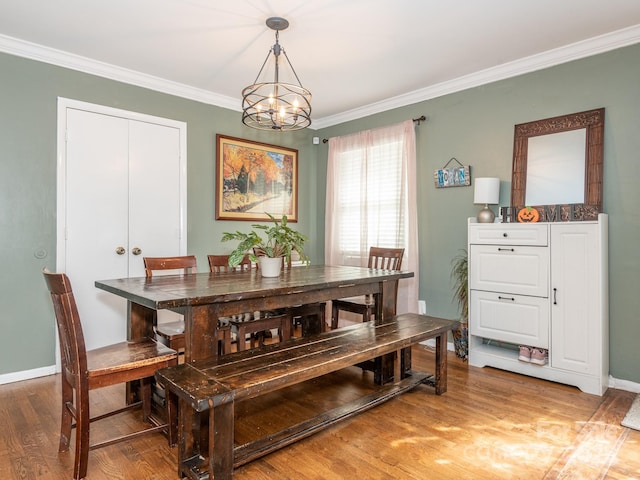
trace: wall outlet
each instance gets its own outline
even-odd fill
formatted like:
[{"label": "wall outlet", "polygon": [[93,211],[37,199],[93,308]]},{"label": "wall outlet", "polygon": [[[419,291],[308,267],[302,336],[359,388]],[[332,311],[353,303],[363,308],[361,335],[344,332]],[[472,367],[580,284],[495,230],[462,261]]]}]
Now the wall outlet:
[{"label": "wall outlet", "polygon": [[419,314],[424,315],[426,314],[426,301],[422,300],[419,300],[418,305]]}]

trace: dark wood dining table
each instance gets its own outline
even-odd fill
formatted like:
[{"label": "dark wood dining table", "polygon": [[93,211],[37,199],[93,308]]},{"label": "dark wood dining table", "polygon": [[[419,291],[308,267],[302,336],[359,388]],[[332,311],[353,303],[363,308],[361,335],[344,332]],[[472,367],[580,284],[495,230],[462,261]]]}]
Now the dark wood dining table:
[{"label": "dark wood dining table", "polygon": [[[344,266],[309,265],[287,269],[277,278],[263,278],[256,269],[249,272],[232,272],[224,274],[196,273],[198,274],[126,278],[95,281],[95,287],[125,298],[128,304],[128,341],[154,336],[153,328],[157,321],[157,310],[167,309],[178,312],[185,317],[185,362],[192,362],[218,355],[217,330],[219,317],[327,301],[334,299],[367,294],[374,294],[375,301],[376,323],[396,313],[395,281],[413,276],[412,272],[395,271]],[[319,333],[325,327],[317,324],[307,333]]]},{"label": "dark wood dining table", "polygon": [[[375,302],[375,323],[379,324],[396,314],[396,280],[413,277],[413,272],[407,272],[343,266],[310,265],[285,269],[277,278],[263,278],[257,270],[219,274],[201,273],[185,275],[154,276],[150,278],[126,278],[96,281],[95,287],[125,298],[128,304],[128,340],[154,336],[153,329],[157,322],[157,310],[168,309],[183,314],[185,323],[185,363],[197,364],[201,361],[223,361],[225,356],[218,358],[218,318],[255,311],[262,311],[307,304],[360,295],[373,294]],[[383,385],[393,378],[396,364],[392,353],[374,359],[372,364],[364,367],[373,370],[375,383]],[[403,349],[400,362],[402,371],[408,371],[411,367],[411,346]],[[180,422],[184,425],[193,425],[195,414],[188,409],[182,409]],[[205,452],[209,434],[203,428],[198,441]],[[322,333],[324,326],[317,324],[308,328],[306,334]],[[128,401],[136,400],[136,392],[130,386],[127,391]],[[243,351],[230,355],[241,355]]]}]

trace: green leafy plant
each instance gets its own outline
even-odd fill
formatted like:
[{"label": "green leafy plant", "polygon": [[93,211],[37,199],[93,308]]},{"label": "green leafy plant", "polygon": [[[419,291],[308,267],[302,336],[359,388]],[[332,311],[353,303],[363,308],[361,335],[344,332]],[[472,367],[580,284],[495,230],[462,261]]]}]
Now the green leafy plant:
[{"label": "green leafy plant", "polygon": [[466,361],[468,357],[468,316],[469,312],[468,295],[468,251],[463,249],[457,256],[452,259],[452,265],[451,276],[454,281],[454,297],[460,309],[460,326],[452,331],[456,355]]},{"label": "green leafy plant", "polygon": [[288,262],[293,251],[297,252],[301,260],[308,264],[310,259],[304,252],[304,247],[307,237],[290,227],[287,216],[283,215],[281,219],[277,219],[272,215],[267,213],[273,223],[268,225],[258,224],[252,224],[253,230],[247,233],[238,231],[234,232],[223,232],[222,242],[235,240],[240,242],[234,251],[229,256],[229,266],[237,266],[242,260],[244,255],[248,253],[252,261],[257,262],[257,257],[264,256],[275,258],[284,256]]},{"label": "green leafy plant", "polygon": [[468,254],[466,250],[461,250],[457,256],[453,258],[452,263],[451,277],[454,281],[454,300],[456,300],[460,309],[460,318],[462,323],[468,323]]}]

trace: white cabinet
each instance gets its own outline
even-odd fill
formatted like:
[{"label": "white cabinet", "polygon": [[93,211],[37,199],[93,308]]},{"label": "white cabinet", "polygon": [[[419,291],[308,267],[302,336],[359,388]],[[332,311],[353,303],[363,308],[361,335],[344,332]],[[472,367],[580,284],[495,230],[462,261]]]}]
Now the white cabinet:
[{"label": "white cabinet", "polygon": [[[468,227],[469,275],[469,363],[477,367],[490,366],[576,386],[585,392],[602,395],[608,385],[608,274],[607,215],[600,214],[597,222],[577,222],[522,224],[479,224],[470,219]],[[549,349],[548,365],[541,366],[517,360],[519,344]]]}]

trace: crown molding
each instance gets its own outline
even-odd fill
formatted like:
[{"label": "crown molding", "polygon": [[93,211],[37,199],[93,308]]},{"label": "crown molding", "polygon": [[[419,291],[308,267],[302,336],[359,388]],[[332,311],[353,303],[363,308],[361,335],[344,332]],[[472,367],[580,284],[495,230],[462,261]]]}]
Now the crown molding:
[{"label": "crown molding", "polygon": [[640,24],[572,44],[520,59],[421,89],[334,115],[315,120],[313,126],[317,129],[324,128],[401,107],[409,105],[505,79],[528,73],[635,44],[640,42]]},{"label": "crown molding", "polygon": [[[391,98],[337,114],[313,120],[311,129],[316,130],[397,108],[413,104],[471,88],[539,70],[635,44],[640,42],[640,24],[627,28],[490,68]],[[0,51],[10,54],[83,72],[168,94],[235,111],[241,111],[241,100],[142,73],[14,38],[0,34]]]},{"label": "crown molding", "polygon": [[119,67],[92,59],[10,37],[0,34],[0,51],[10,54],[78,71],[176,96],[237,111],[241,111],[239,99],[225,96],[139,72]]}]

